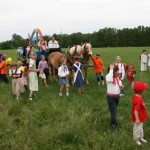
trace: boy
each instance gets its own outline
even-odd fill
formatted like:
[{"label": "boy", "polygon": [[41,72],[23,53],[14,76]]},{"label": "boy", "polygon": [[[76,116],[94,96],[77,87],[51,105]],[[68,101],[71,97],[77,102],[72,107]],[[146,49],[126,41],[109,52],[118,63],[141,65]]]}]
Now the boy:
[{"label": "boy", "polygon": [[61,63],[61,65],[58,69],[59,82],[60,86],[59,96],[63,96],[63,94],[62,93],[64,88],[66,87],[66,96],[69,96],[69,84],[68,80],[69,72],[68,68],[66,64],[67,64],[67,60],[65,59],[63,59]]},{"label": "boy", "polygon": [[132,121],[134,122],[133,133],[133,138],[138,145],[141,145],[141,142],[146,143],[147,143],[147,139],[146,141],[143,137],[144,137],[143,127],[143,123],[147,118],[147,114],[143,98],[142,99],[142,94],[144,90],[148,88],[148,85],[146,83],[139,81],[138,81],[134,84],[133,88],[135,92],[133,96],[132,97]]},{"label": "boy", "polygon": [[103,76],[104,68],[103,61],[100,56],[100,54],[96,54],[95,58],[93,55],[91,58],[94,64],[94,66],[93,70],[96,74],[98,85],[100,85],[100,79],[101,77],[102,85],[104,85],[104,74]]}]

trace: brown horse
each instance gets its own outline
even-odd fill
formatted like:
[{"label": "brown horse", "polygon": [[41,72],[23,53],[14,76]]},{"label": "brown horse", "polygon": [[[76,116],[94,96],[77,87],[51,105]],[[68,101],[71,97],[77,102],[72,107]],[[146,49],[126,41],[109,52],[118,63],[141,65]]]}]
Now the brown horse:
[{"label": "brown horse", "polygon": [[59,52],[54,52],[50,54],[49,54],[48,58],[48,62],[50,69],[49,67],[50,72],[50,76],[51,80],[55,80],[53,79],[57,80],[58,79],[58,75],[57,74],[58,68],[61,64],[61,62],[64,58],[65,60],[66,58],[67,62],[68,69],[71,69],[71,65],[72,66],[74,62],[73,61],[73,57],[76,56],[81,56],[82,54],[82,47],[80,45],[76,45],[72,47],[68,49],[69,50],[65,53],[64,54]]},{"label": "brown horse", "polygon": [[92,55],[92,47],[90,43],[84,43],[82,46],[82,50],[83,60],[82,61],[83,67],[85,74],[85,81],[88,85],[89,84],[88,77],[88,69],[90,58]]},{"label": "brown horse", "polygon": [[50,54],[49,53],[48,60],[48,64],[50,68],[49,67],[50,74],[50,78],[53,82],[54,78],[57,82],[58,80],[58,75],[57,74],[58,68],[61,64],[61,62],[63,59],[67,59],[66,55],[59,52],[54,52]]},{"label": "brown horse", "polygon": [[48,62],[50,69],[50,77],[52,81],[54,79],[58,81],[57,79],[58,79],[57,71],[59,66],[61,65],[61,61],[64,59],[68,60],[67,61],[67,65],[69,69],[70,69],[73,64],[73,57],[76,56],[80,56],[81,59],[82,57],[82,62],[84,67],[83,68],[85,72],[85,80],[87,84],[89,83],[88,80],[88,67],[91,54],[92,56],[92,51],[91,49],[92,47],[90,43],[86,43],[82,45],[83,46],[77,45],[72,47],[68,49],[67,53],[61,54],[63,53],[58,52],[54,52],[49,55],[48,58]]}]

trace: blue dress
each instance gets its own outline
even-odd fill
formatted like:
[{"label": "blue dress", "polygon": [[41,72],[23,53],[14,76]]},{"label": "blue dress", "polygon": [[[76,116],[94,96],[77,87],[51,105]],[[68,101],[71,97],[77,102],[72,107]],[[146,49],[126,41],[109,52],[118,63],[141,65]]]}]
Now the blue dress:
[{"label": "blue dress", "polygon": [[75,72],[74,77],[74,86],[77,87],[82,87],[84,83],[84,80],[82,72],[82,67],[81,63],[76,63],[78,64],[73,64],[72,68],[72,72],[73,70]]}]

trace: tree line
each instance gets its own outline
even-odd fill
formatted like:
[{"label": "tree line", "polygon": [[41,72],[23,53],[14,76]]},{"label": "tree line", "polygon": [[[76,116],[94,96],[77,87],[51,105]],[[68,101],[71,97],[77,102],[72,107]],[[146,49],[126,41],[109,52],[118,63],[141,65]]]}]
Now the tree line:
[{"label": "tree line", "polygon": [[[92,46],[96,48],[101,47],[117,47],[140,46],[150,46],[150,27],[139,26],[135,28],[125,28],[121,29],[111,28],[106,28],[108,27],[99,30],[99,31],[91,33],[84,34],[80,32],[69,34],[54,34],[55,37],[58,42],[59,42],[60,46],[60,47],[64,48],[78,44],[83,44],[80,42],[91,42]],[[13,39],[3,42],[0,43],[0,49],[11,49],[23,46],[27,44],[28,44],[28,39],[25,39],[19,35],[13,33],[12,38]],[[51,36],[49,35],[45,35],[44,38],[47,42],[50,40]]]}]

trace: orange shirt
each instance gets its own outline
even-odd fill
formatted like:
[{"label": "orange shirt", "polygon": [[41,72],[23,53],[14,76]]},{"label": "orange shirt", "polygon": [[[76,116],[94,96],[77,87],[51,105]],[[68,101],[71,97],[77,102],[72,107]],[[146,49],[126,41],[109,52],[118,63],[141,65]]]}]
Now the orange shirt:
[{"label": "orange shirt", "polygon": [[0,64],[1,75],[2,74],[7,74],[7,63],[4,61],[3,60]]},{"label": "orange shirt", "polygon": [[95,57],[91,57],[92,60],[94,64],[94,66],[93,70],[95,73],[99,73],[104,71],[103,64],[103,62],[101,58]]}]

